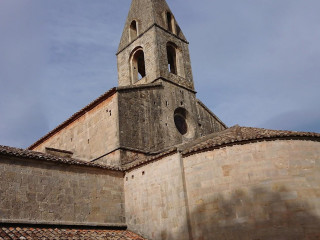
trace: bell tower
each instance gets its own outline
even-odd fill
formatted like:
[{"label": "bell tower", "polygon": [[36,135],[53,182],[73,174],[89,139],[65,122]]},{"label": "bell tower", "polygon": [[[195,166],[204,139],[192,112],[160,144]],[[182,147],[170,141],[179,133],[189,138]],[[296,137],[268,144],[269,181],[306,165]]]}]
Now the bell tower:
[{"label": "bell tower", "polygon": [[165,0],[132,0],[131,7],[125,25],[117,53],[118,71],[118,76],[119,86],[125,86],[147,84],[154,83],[158,81],[168,81],[191,90],[194,90],[193,80],[188,46],[188,42],[182,32],[173,14],[167,4]]},{"label": "bell tower", "polygon": [[[154,153],[168,149],[178,144],[184,143],[217,131],[225,129],[225,125],[208,109],[196,98],[189,54],[188,43],[168,5],[165,0],[132,0],[131,7],[125,25],[117,53],[119,88],[118,86],[119,118],[119,143],[124,155],[129,151],[133,152]],[[124,164],[128,158],[122,157]]]}]

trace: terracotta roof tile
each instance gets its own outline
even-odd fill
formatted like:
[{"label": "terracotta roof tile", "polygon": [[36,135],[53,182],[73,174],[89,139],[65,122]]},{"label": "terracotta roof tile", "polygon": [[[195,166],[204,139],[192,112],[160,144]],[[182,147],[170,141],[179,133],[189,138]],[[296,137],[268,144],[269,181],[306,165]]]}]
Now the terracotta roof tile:
[{"label": "terracotta roof tile", "polygon": [[122,167],[112,166],[108,166],[92,162],[88,162],[70,158],[65,158],[28,150],[4,146],[0,146],[0,155],[2,155],[32,159],[44,160],[54,162],[72,165],[78,165],[91,167],[95,167],[117,171],[126,171],[131,169],[160,159],[166,156],[173,154],[178,151],[185,155],[193,154],[193,153],[232,144],[241,144],[250,141],[255,141],[270,140],[280,138],[285,138],[290,139],[295,138],[304,139],[306,138],[320,141],[320,133],[304,132],[286,131],[265,129],[261,128],[243,127],[237,125],[222,131],[211,134],[187,143],[176,146],[158,153],[150,153],[134,162],[127,164]]},{"label": "terracotta roof tile", "polygon": [[106,240],[147,240],[136,234],[126,230],[112,230],[90,229],[74,229],[70,228],[44,227],[35,228],[29,227],[16,227],[0,226],[0,240],[27,240],[31,239],[36,240],[44,239],[49,240],[67,239],[78,240]]},{"label": "terracotta roof tile", "polygon": [[230,128],[217,133],[212,134],[199,139],[190,144],[185,144],[179,148],[183,155],[191,154],[195,152],[222,146],[235,143],[240,144],[244,142],[251,141],[268,140],[280,138],[304,138],[315,139],[320,142],[320,133],[304,132],[286,131],[265,129],[261,128],[243,127],[237,125]]},{"label": "terracotta roof tile", "polygon": [[33,151],[24,149],[16,148],[5,146],[0,145],[0,155],[2,155],[14,157],[19,157],[29,159],[42,160],[59,163],[71,165],[75,165],[93,167],[101,168],[110,170],[121,171],[121,167],[111,166],[101,165],[101,164],[83,161],[71,158],[65,158],[59,157],[52,155]]}]

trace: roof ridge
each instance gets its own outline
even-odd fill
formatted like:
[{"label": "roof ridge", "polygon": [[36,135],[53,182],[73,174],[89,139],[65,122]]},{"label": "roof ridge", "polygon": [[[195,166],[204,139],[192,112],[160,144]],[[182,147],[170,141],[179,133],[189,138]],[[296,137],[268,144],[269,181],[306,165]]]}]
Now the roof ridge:
[{"label": "roof ridge", "polygon": [[189,155],[199,151],[203,151],[212,148],[225,146],[231,144],[238,144],[249,141],[257,141],[280,138],[311,138],[320,139],[320,133],[308,132],[304,132],[284,130],[275,130],[262,128],[250,127],[244,127],[236,125],[225,130],[221,131],[216,134],[211,134],[212,139],[207,137],[203,141],[199,142],[188,148],[182,148],[182,155]]},{"label": "roof ridge", "polygon": [[111,96],[118,91],[116,87],[114,87],[110,89],[91,102],[83,108],[77,112],[73,114],[73,115],[63,122],[56,127],[45,135],[39,139],[27,148],[27,149],[31,150],[50,137],[61,130],[66,126],[68,125],[80,117],[87,111],[91,110],[97,105],[107,98]]},{"label": "roof ridge", "polygon": [[73,165],[92,167],[100,168],[109,170],[118,171],[122,171],[122,168],[117,166],[110,166],[81,160],[73,158],[58,157],[50,154],[39,152],[33,151],[33,150],[17,148],[8,146],[0,145],[0,155],[4,155],[14,157],[20,157],[30,159],[39,160],[43,160],[51,162],[56,162],[64,164]]}]

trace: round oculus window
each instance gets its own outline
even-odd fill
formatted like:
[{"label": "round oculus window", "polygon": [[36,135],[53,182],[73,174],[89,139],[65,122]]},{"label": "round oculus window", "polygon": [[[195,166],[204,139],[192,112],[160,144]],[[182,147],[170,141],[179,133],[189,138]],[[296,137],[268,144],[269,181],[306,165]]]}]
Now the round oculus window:
[{"label": "round oculus window", "polygon": [[186,119],[186,110],[182,108],[178,108],[175,112],[174,115],[174,119],[175,125],[177,129],[180,133],[180,134],[185,135],[188,131],[188,127]]}]

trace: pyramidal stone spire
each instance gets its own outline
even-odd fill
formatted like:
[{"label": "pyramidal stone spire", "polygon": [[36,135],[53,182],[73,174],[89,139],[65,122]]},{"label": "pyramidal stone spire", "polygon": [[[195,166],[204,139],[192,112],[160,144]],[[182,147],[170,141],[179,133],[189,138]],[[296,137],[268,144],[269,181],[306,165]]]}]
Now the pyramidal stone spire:
[{"label": "pyramidal stone spire", "polygon": [[[129,12],[122,35],[118,49],[118,52],[124,49],[136,36],[129,36],[134,35],[135,30],[137,35],[141,35],[153,26],[156,25],[175,34],[178,37],[185,41],[187,41],[175,19],[166,1],[164,0],[132,0],[131,6]],[[134,20],[136,25],[136,26],[131,25]],[[132,32],[127,30],[131,28]]]}]

